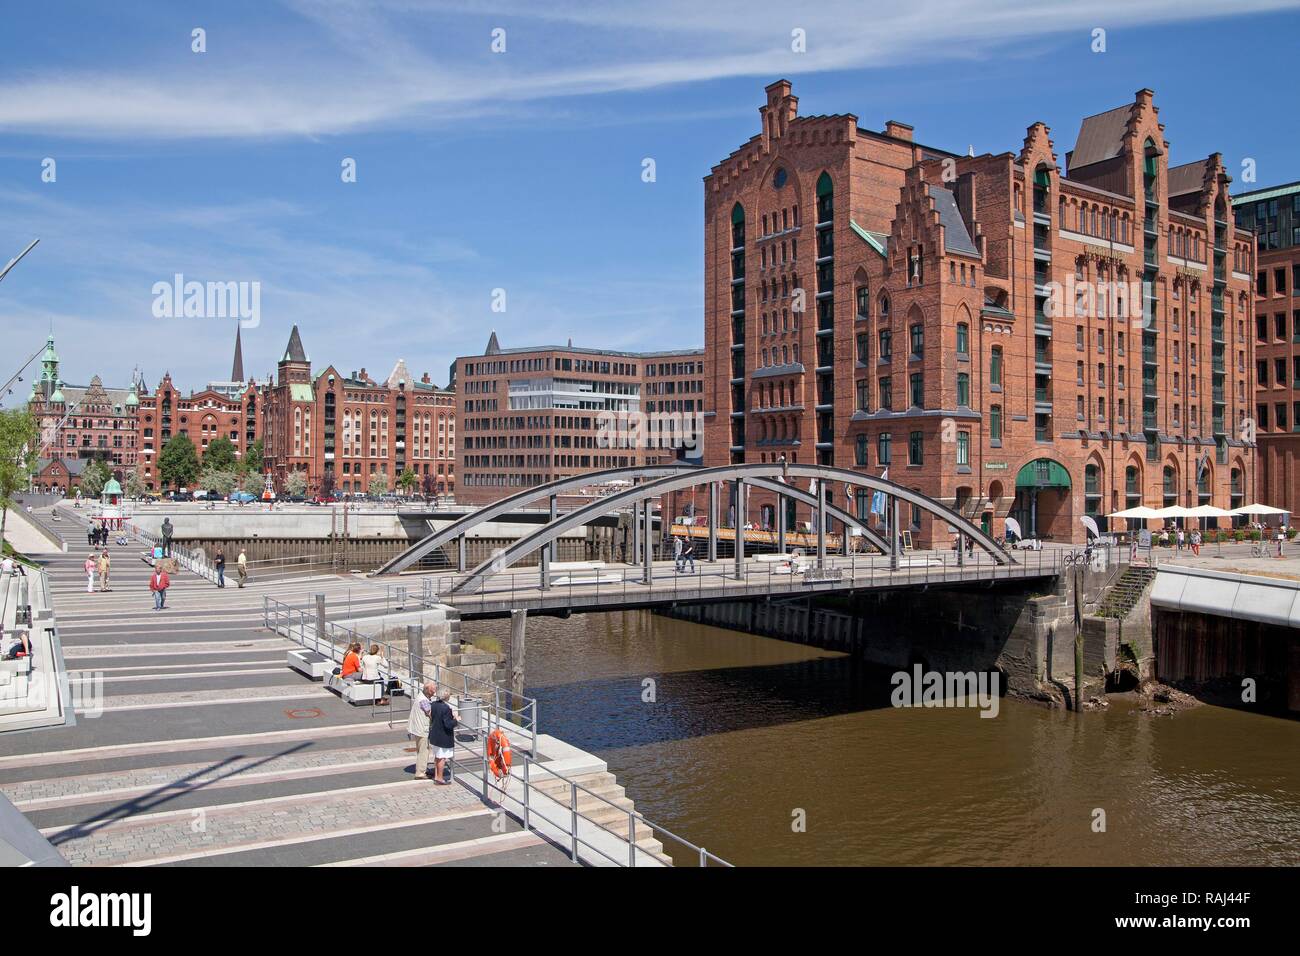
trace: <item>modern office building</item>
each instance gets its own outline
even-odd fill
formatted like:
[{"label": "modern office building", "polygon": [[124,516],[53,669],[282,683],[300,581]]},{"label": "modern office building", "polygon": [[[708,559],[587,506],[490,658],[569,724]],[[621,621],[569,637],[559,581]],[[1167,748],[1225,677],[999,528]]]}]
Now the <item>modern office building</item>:
[{"label": "modern office building", "polygon": [[703,408],[705,355],[701,349],[638,353],[575,347],[569,345],[503,349],[493,331],[483,354],[457,358],[452,375],[456,388],[461,437],[457,464],[459,502],[486,504],[531,486],[591,471],[691,458],[691,450],[675,437],[686,424],[692,426]]},{"label": "modern office building", "polygon": [[1255,233],[1258,251],[1255,266],[1255,417],[1260,458],[1256,492],[1262,502],[1300,513],[1300,181],[1281,186],[1238,193],[1233,198],[1237,226]]},{"label": "modern office building", "polygon": [[[1254,402],[1253,236],[1234,227],[1228,175],[1218,154],[1175,165],[1151,90],[1139,90],[1132,103],[1085,118],[1063,163],[1047,126],[1033,123],[1018,147],[998,154],[964,155],[920,143],[911,126],[892,120],[879,131],[864,129],[853,114],[800,117],[789,81],[767,86],[758,133],[705,176],[706,463],[770,461],[817,462],[882,475],[947,503],[1000,535],[1005,517],[1016,517],[1026,534],[1058,540],[1083,540],[1083,514],[1098,519],[1132,504],[1239,505],[1253,484],[1256,453],[1244,424]],[[946,545],[950,531],[916,511],[904,518],[918,543]],[[840,485],[831,491],[860,513],[868,514],[867,492]],[[772,523],[771,503],[756,495],[748,502],[747,521]]]}]

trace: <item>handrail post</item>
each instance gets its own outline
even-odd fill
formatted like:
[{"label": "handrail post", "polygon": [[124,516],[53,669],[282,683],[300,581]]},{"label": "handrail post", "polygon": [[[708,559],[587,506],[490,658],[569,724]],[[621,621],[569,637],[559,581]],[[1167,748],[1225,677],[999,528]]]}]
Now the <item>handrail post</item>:
[{"label": "handrail post", "polygon": [[571,811],[571,854],[574,862],[578,863],[578,822],[577,799],[577,786],[576,782],[570,781]]},{"label": "handrail post", "polygon": [[635,868],[636,864],[636,844],[635,821],[635,814],[630,810],[628,811],[629,829],[629,867]]},{"label": "handrail post", "polygon": [[531,760],[525,755],[523,763],[523,824],[526,831],[531,829],[530,802],[530,766]]}]

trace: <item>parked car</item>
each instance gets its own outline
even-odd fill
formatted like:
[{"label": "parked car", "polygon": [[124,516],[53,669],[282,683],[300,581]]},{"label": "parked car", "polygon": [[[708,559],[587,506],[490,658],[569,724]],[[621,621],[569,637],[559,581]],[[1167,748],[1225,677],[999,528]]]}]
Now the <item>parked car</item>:
[{"label": "parked car", "polygon": [[228,500],[233,503],[241,504],[245,504],[253,502],[257,500],[257,496],[246,491],[235,491],[230,494]]}]

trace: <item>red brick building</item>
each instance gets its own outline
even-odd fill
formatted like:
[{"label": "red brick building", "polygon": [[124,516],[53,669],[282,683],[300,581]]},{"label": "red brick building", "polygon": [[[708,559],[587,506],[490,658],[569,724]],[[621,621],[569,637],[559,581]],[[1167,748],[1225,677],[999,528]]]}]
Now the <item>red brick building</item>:
[{"label": "red brick building", "polygon": [[362,369],[345,376],[331,364],[314,374],[296,325],[277,367],[276,381],[265,389],[262,412],[265,462],[280,489],[291,471],[304,472],[309,493],[368,492],[382,484],[388,491],[399,491],[398,480],[407,469],[417,476],[412,494],[455,496],[456,420],[454,391],[433,385],[427,373],[415,381],[401,359],[382,383],[374,380]]},{"label": "red brick building", "polygon": [[1255,266],[1255,417],[1260,459],[1256,493],[1261,502],[1300,513],[1300,181],[1279,187],[1240,193],[1233,197],[1238,225],[1256,234],[1258,248]]},{"label": "red brick building", "polygon": [[[705,404],[705,355],[701,349],[638,353],[575,347],[570,345],[502,349],[494,331],[482,355],[456,358],[454,377],[462,435],[457,470],[460,477],[459,501],[475,504],[487,504],[528,487],[592,471],[688,458],[691,452],[672,437],[677,427],[693,429]],[[611,435],[611,425],[628,424],[637,415],[651,441]]]},{"label": "red brick building", "polygon": [[[1083,540],[1082,514],[1103,515],[1133,504],[1240,505],[1255,479],[1255,450],[1239,429],[1252,403],[1254,301],[1249,292],[1253,236],[1233,227],[1227,175],[1219,155],[1174,166],[1151,90],[1140,90],[1132,103],[1085,119],[1063,169],[1048,127],[1036,122],[1016,150],[965,157],[919,143],[908,125],[891,120],[881,132],[862,129],[852,114],[800,117],[788,81],[769,85],[759,132],[705,177],[706,464],[787,460],[832,464],[890,478],[952,505],[999,535],[1004,517],[1016,516],[1026,533],[1059,540]],[[917,510],[904,518],[921,543],[947,544],[948,530]],[[747,519],[768,523],[771,507],[755,494]],[[869,496],[857,490],[848,505],[865,515]]]}]

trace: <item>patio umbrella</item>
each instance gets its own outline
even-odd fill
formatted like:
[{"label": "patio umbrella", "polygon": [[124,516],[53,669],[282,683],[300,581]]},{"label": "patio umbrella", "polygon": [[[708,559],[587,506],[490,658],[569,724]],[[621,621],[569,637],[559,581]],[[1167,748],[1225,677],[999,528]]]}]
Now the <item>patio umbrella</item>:
[{"label": "patio umbrella", "polygon": [[1159,519],[1180,518],[1184,518],[1192,516],[1191,509],[1182,506],[1174,505],[1159,509],[1153,516]]},{"label": "patio umbrella", "polygon": [[1233,509],[1232,514],[1239,515],[1289,515],[1292,513],[1284,509],[1269,506],[1262,504],[1257,503]]},{"label": "patio umbrella", "polygon": [[1201,505],[1188,511],[1187,516],[1192,517],[1204,518],[1215,517],[1213,518],[1233,517],[1234,512],[1211,505]]},{"label": "patio umbrella", "polygon": [[1161,517],[1156,510],[1146,506],[1136,506],[1131,508],[1109,514],[1108,518],[1119,518],[1135,520],[1146,520]]}]

